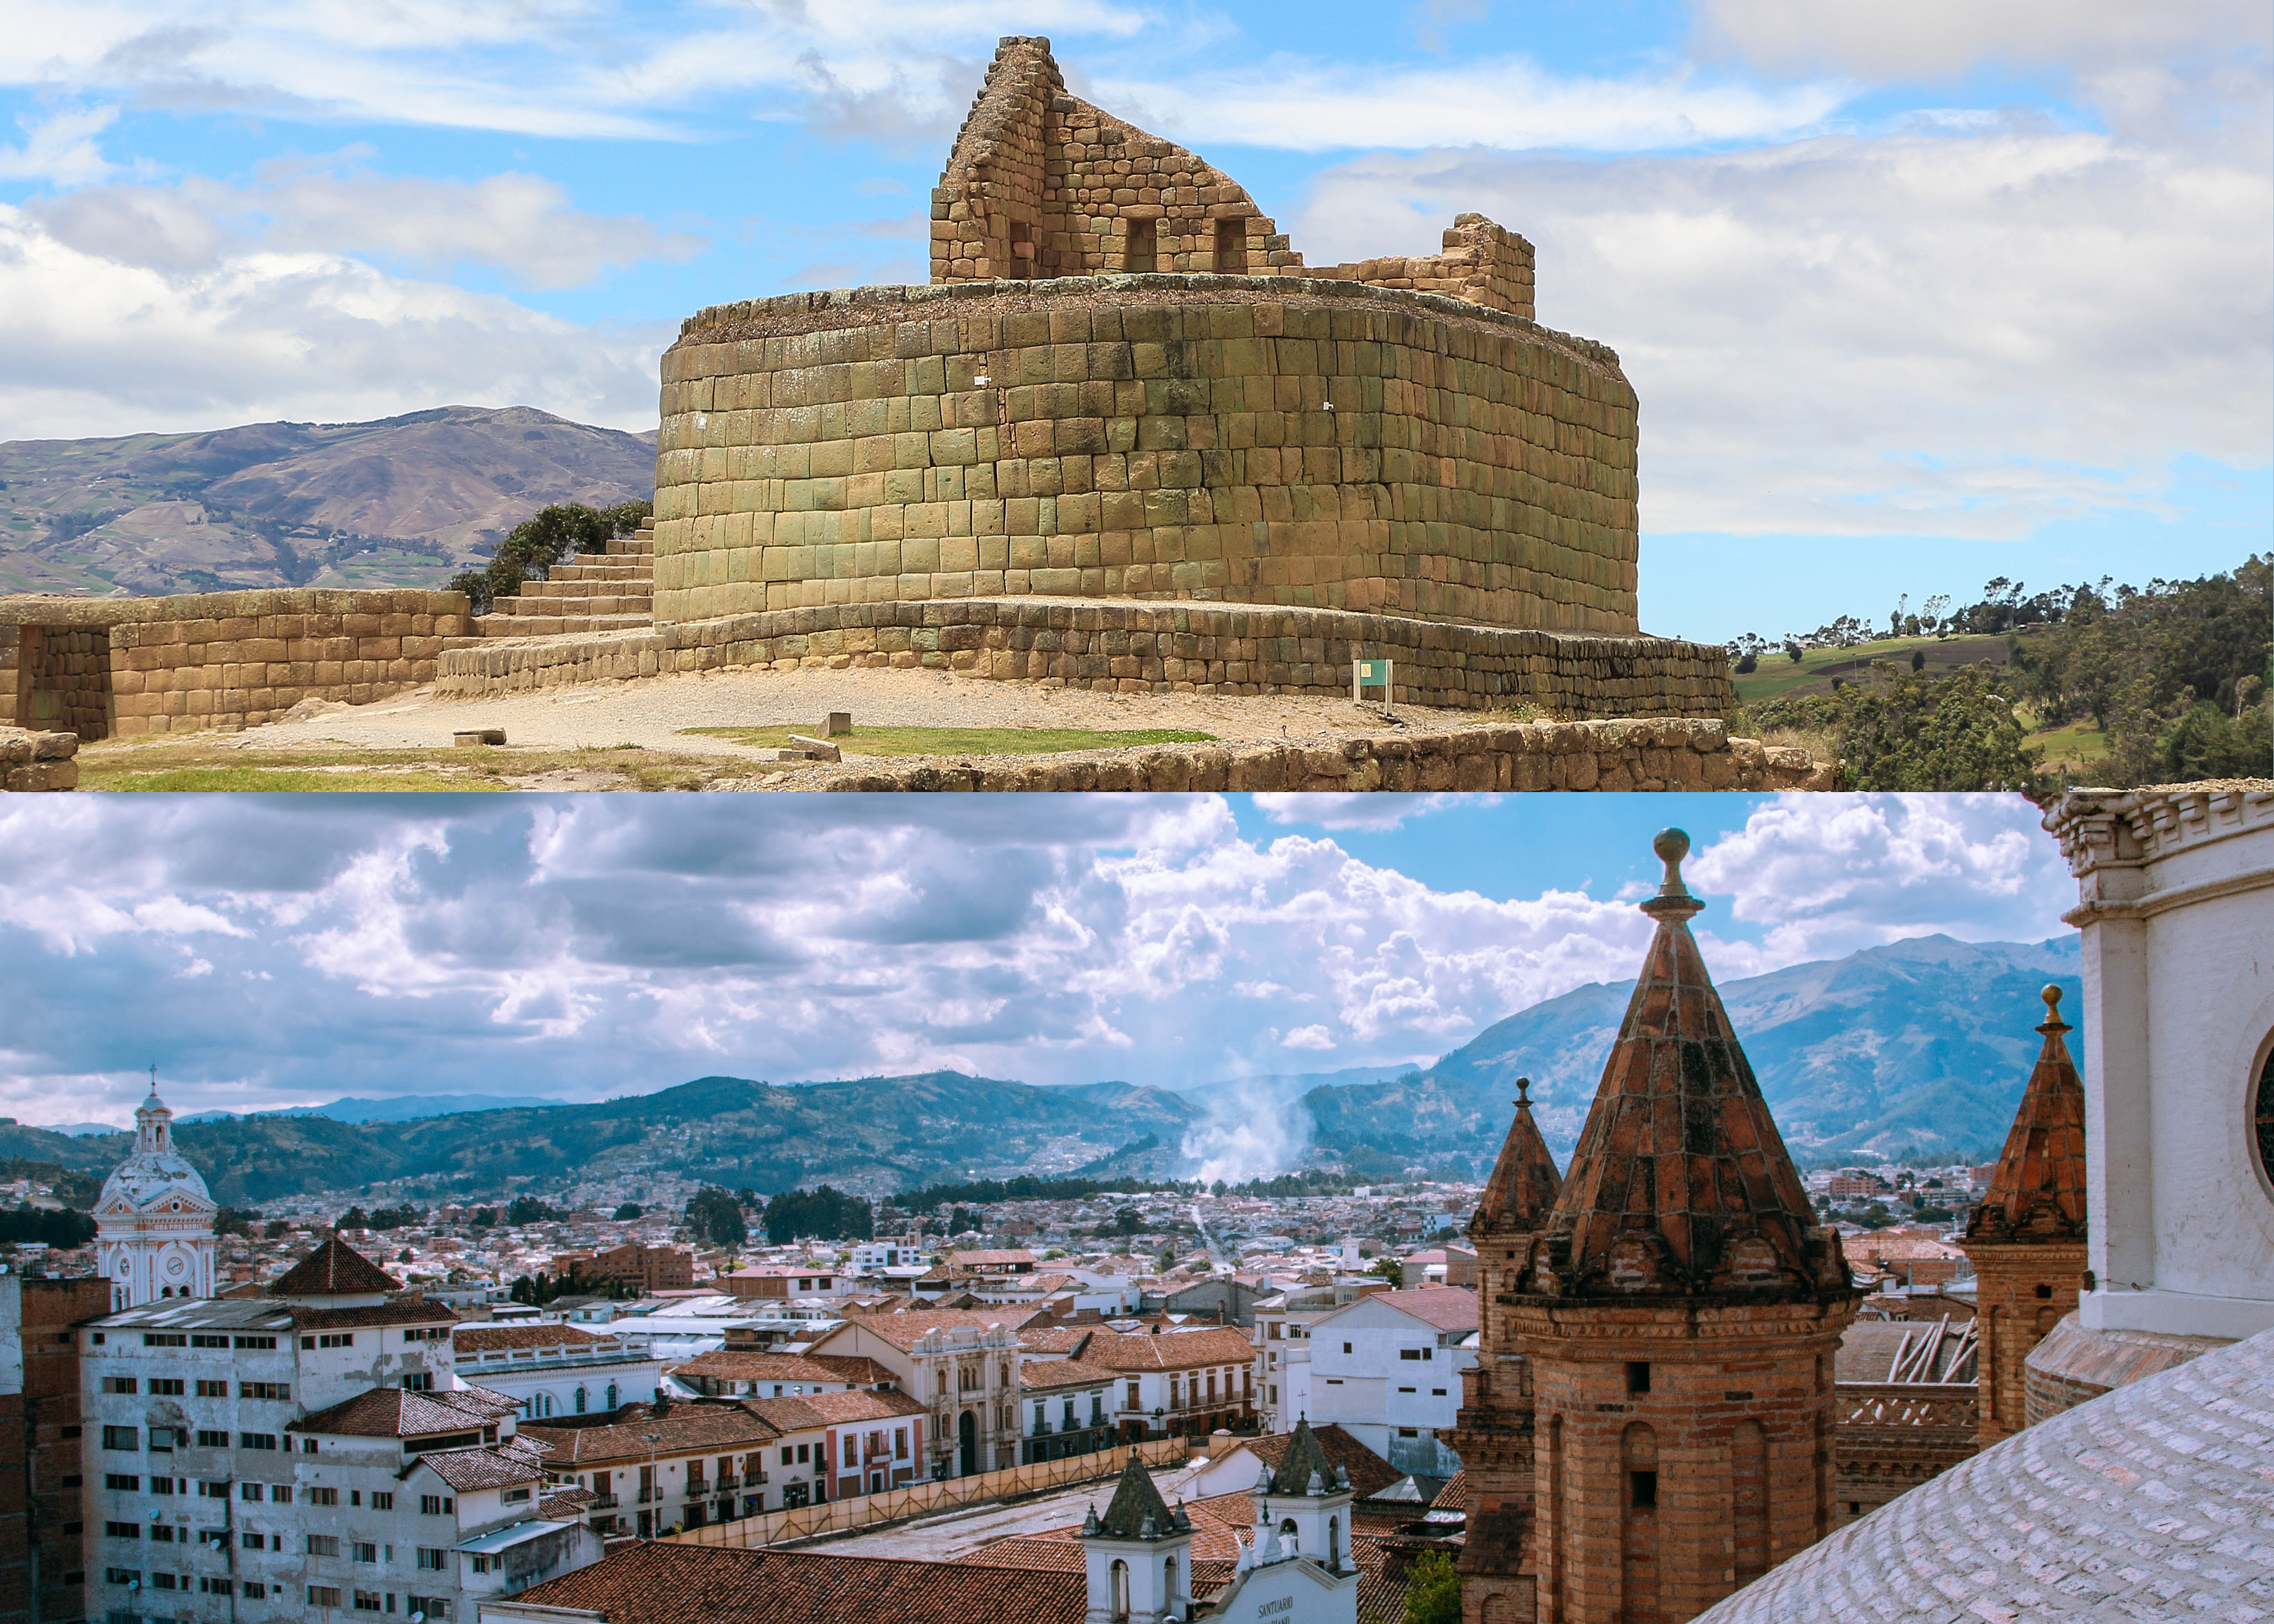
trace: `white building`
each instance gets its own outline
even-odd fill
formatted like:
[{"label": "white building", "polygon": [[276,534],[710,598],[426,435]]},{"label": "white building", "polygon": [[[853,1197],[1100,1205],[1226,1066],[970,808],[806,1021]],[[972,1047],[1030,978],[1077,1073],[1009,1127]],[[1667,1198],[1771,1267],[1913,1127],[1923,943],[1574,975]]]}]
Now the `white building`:
[{"label": "white building", "polygon": [[1462,1391],[1460,1372],[1476,1362],[1480,1305],[1476,1293],[1457,1288],[1428,1287],[1408,1290],[1367,1293],[1318,1319],[1306,1328],[1312,1383],[1307,1417],[1314,1425],[1337,1424],[1402,1472],[1450,1478],[1461,1463],[1435,1437],[1436,1430],[1453,1425]]},{"label": "white building", "polygon": [[90,1507],[91,1611],[223,1624],[346,1610],[471,1620],[473,1601],[599,1558],[599,1539],[539,1505],[538,1452],[514,1440],[513,1400],[460,1384],[452,1368],[449,1310],[395,1293],[392,1279],[334,1237],[257,1298],[164,1298],[110,1315],[80,1329],[85,1472]]},{"label": "white building", "polygon": [[114,1308],[123,1309],[170,1298],[210,1297],[214,1294],[216,1244],[214,1230],[217,1207],[198,1171],[175,1148],[171,1135],[171,1113],[156,1094],[154,1089],[136,1113],[136,1147],[106,1181],[95,1207],[100,1268],[112,1282]]},{"label": "white building", "polygon": [[2089,1274],[2076,1319],[2083,1332],[2238,1339],[2274,1327],[2274,792],[2077,792],[2063,796],[2044,816],[2079,881],[2080,905],[2064,917],[2083,936],[2082,1043],[2087,1112]]},{"label": "white building", "polygon": [[1308,1335],[1311,1326],[1355,1293],[1339,1293],[1333,1287],[1309,1291],[1291,1291],[1257,1304],[1253,1330],[1255,1371],[1254,1384],[1262,1432],[1271,1434],[1291,1432],[1296,1422],[1311,1413],[1313,1377]]},{"label": "white building", "polygon": [[453,1333],[454,1370],[462,1381],[506,1395],[516,1402],[522,1419],[540,1421],[558,1417],[611,1413],[628,1402],[651,1402],[662,1389],[664,1362],[646,1334],[635,1331],[596,1332],[557,1322],[491,1326],[459,1325]]}]

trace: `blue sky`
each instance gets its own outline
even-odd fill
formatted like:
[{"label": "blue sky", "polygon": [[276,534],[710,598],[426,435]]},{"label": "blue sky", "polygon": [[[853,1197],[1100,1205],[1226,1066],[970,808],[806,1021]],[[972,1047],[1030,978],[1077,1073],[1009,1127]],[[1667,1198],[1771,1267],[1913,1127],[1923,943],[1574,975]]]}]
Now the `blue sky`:
[{"label": "blue sky", "polygon": [[2075,886],[2033,807],[2017,796],[1383,797],[11,797],[0,808],[0,975],[12,1014],[0,1056],[0,1112],[29,1123],[128,1119],[153,1062],[176,1109],[251,1109],[360,1096],[461,1092],[597,1099],[722,1073],[782,1081],[946,1069],[1048,1084],[1121,1079],[1167,1086],[1400,1064],[1443,1055],[1510,1013],[1585,984],[1630,977],[1651,928],[1632,905],[1659,883],[1651,838],[1671,819],[1693,836],[1690,884],[1709,905],[1695,927],[1716,977],[1727,981],[1923,935],[2029,943],[2060,936]]},{"label": "blue sky", "polygon": [[189,428],[279,417],[341,421],[453,402],[533,404],[589,422],[651,425],[656,353],[696,307],[787,289],[921,277],[926,193],[998,34],[1047,34],[1074,89],[1208,155],[1246,183],[1314,263],[1429,247],[1454,212],[1479,207],[1539,244],[1540,320],[1617,347],[1642,398],[1645,626],[1691,637],[1781,633],[2007,575],[2037,584],[2225,569],[2265,541],[2270,522],[2270,308],[2269,11],[2259,0],[2004,0],[1239,4],[930,0],[534,0],[511,6],[349,0],[16,0],[0,73],[0,438]]}]

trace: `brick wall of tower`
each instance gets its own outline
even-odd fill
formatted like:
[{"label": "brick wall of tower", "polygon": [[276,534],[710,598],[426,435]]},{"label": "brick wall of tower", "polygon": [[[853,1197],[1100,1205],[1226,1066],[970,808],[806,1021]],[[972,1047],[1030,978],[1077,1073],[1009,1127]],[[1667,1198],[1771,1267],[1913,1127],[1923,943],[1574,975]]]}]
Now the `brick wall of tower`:
[{"label": "brick wall of tower", "polygon": [[0,1624],[68,1624],[89,1616],[87,1504],[81,1455],[80,1363],[78,1335],[70,1327],[109,1312],[109,1282],[101,1278],[45,1279],[21,1275],[0,1281],[0,1327],[19,1340],[23,1377],[19,1391],[0,1393]]},{"label": "brick wall of tower", "polygon": [[2077,1309],[2087,1259],[2087,1245],[2082,1239],[2007,1244],[1965,1243],[1977,1275],[1978,1442],[1984,1448],[2028,1425],[2026,1359],[2064,1316]]},{"label": "brick wall of tower", "polygon": [[[1852,1311],[1844,1300],[1829,1305],[1726,1306],[1697,1312],[1613,1304],[1517,1308],[1532,1357],[1538,1520],[1535,1549],[1540,1624],[1681,1624],[1830,1531],[1833,1511],[1833,1353]],[[1636,1472],[1654,1472],[1654,1505],[1638,1504]],[[1649,1391],[1630,1391],[1630,1367],[1648,1365]]]}]

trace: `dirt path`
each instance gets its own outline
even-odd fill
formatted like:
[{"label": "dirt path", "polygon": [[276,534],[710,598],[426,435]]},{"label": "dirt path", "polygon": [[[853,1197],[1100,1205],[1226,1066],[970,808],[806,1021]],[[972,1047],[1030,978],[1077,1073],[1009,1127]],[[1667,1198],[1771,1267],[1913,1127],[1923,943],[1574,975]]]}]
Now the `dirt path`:
[{"label": "dirt path", "polygon": [[[501,726],[511,747],[556,749],[628,745],[689,755],[749,756],[756,753],[729,741],[681,733],[690,727],[792,726],[810,728],[830,711],[850,711],[857,726],[977,728],[1189,729],[1230,741],[1333,737],[1382,729],[1379,709],[1319,696],[1121,695],[956,677],[922,670],[794,671],[732,670],[470,700],[436,699],[429,690],[245,731],[243,745],[263,749],[342,745],[373,749],[448,748],[456,730]],[[1397,717],[1413,725],[1440,726],[1480,720],[1479,713],[1400,705]]]}]

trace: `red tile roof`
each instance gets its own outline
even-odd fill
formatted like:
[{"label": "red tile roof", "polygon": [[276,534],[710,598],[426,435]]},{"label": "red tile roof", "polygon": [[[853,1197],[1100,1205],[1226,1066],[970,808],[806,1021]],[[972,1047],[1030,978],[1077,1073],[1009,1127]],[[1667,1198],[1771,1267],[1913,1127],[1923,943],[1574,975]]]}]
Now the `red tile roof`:
[{"label": "red tile roof", "polygon": [[335,1232],[320,1246],[268,1286],[269,1296],[282,1297],[364,1295],[377,1292],[391,1293],[401,1289],[402,1283],[349,1246]]},{"label": "red tile roof", "polygon": [[928,1414],[926,1407],[903,1393],[857,1390],[808,1395],[800,1401],[829,1424],[838,1425]]},{"label": "red tile roof", "polygon": [[497,1326],[463,1326],[454,1333],[454,1349],[460,1354],[503,1351],[509,1350],[589,1343],[606,1340],[604,1336],[562,1324]]},{"label": "red tile roof", "polygon": [[[553,1449],[553,1464],[563,1469],[599,1462],[646,1462],[651,1455],[659,1459],[772,1442],[779,1431],[762,1415],[742,1404],[704,1403],[674,1404],[659,1417],[646,1405],[630,1407],[630,1414],[605,1425],[570,1427],[524,1426],[521,1434],[549,1444]],[[768,1401],[775,1403],[808,1401]]]},{"label": "red tile roof", "polygon": [[982,1331],[998,1326],[1013,1333],[1032,1311],[1019,1306],[990,1311],[935,1308],[903,1309],[861,1316],[849,1323],[879,1336],[892,1346],[907,1351],[930,1330],[951,1331],[966,1327]]},{"label": "red tile roof", "polygon": [[1078,1358],[1021,1360],[1020,1380],[1020,1388],[1031,1392],[1044,1392],[1112,1383],[1118,1377],[1118,1372]]},{"label": "red tile roof", "polygon": [[462,1493],[535,1482],[544,1475],[536,1455],[494,1447],[478,1447],[432,1452],[420,1455],[420,1461],[447,1484]]},{"label": "red tile roof", "polygon": [[1355,1300],[1382,1302],[1397,1308],[1443,1333],[1476,1331],[1480,1322],[1480,1299],[1476,1292],[1464,1288],[1438,1285],[1372,1294],[1370,1297]]},{"label": "red tile roof", "polygon": [[1096,1327],[1046,1323],[1035,1323],[1021,1328],[1017,1335],[1021,1348],[1030,1353],[1065,1354],[1078,1358],[1082,1354],[1085,1344],[1095,1333]]},{"label": "red tile roof", "polygon": [[1093,1337],[1084,1355],[1086,1361],[1117,1372],[1181,1370],[1215,1365],[1252,1364],[1255,1352],[1246,1332],[1231,1327],[1212,1327],[1201,1330],[1126,1335],[1102,1330]]},{"label": "red tile roof", "polygon": [[[1312,1437],[1330,1464],[1344,1470],[1356,1497],[1362,1500],[1400,1480],[1404,1476],[1336,1423],[1310,1430]],[[1237,1446],[1275,1471],[1280,1467],[1293,1440],[1293,1432],[1267,1435],[1239,1440]]]},{"label": "red tile roof", "polygon": [[426,1436],[479,1429],[519,1409],[519,1402],[486,1389],[469,1387],[465,1389],[413,1392],[399,1388],[374,1388],[290,1422],[286,1431],[297,1433],[399,1438]]},{"label": "red tile roof", "polygon": [[785,1551],[748,1550],[662,1542],[643,1542],[614,1549],[599,1563],[538,1584],[515,1598],[523,1604],[600,1612],[610,1624],[774,1624],[791,1617],[804,1624],[967,1624],[982,1618],[990,1624],[1080,1624],[1087,1606],[1083,1575],[968,1562],[932,1562]]},{"label": "red tile roof", "polygon": [[2049,985],[2043,992],[2047,1019],[2036,1028],[2044,1039],[1985,1196],[1969,1221],[1967,1240],[1984,1243],[2083,1240],[2086,1225],[2085,1100],[2081,1080],[2060,1035],[2072,1029],[2059,1019],[2059,989]]},{"label": "red tile roof", "polygon": [[772,1383],[833,1383],[870,1387],[895,1382],[897,1379],[888,1368],[866,1356],[794,1355],[723,1350],[703,1354],[671,1368],[671,1373],[681,1377]]}]

